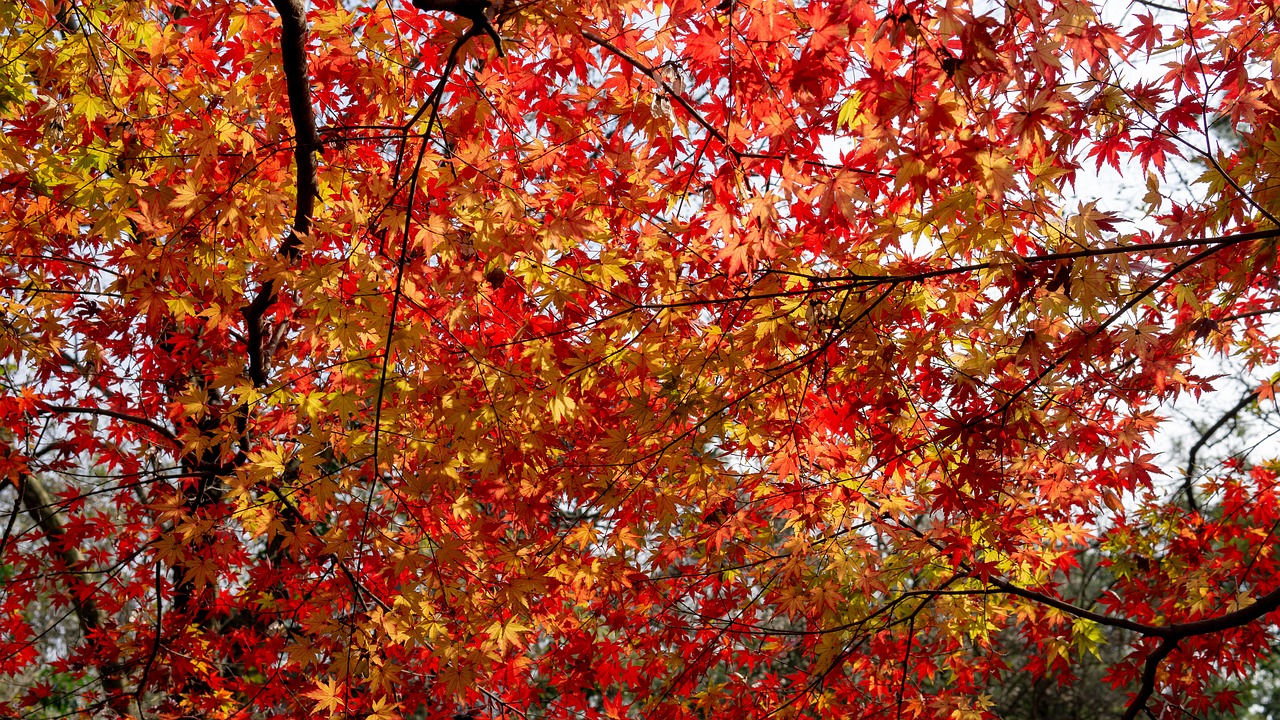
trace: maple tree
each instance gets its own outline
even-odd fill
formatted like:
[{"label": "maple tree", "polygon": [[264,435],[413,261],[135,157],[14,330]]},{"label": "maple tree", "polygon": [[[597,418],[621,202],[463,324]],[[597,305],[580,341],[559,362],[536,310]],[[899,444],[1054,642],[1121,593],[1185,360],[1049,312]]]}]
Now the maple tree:
[{"label": "maple tree", "polygon": [[[1280,41],[1274,4],[1253,0],[1134,5],[1120,16],[1082,0],[665,3],[449,0],[404,3],[0,0],[1,458],[10,510],[0,544],[0,673],[23,686],[5,697],[6,715],[103,714],[142,717],[793,717],[993,717],[991,688],[1014,676],[1068,683],[1079,656],[1097,656],[1128,718],[1231,711],[1230,681],[1267,660],[1280,589],[1275,462],[1189,463],[1183,485],[1160,473],[1152,447],[1164,403],[1209,391],[1215,379],[1192,371],[1196,357],[1216,354],[1258,369],[1275,363],[1277,172],[1280,168]],[[1146,198],[1125,214],[1071,198],[1108,170],[1146,177]],[[1240,405],[1273,401],[1273,385],[1260,383]],[[1107,580],[1100,589],[1077,583],[1083,566]]]}]

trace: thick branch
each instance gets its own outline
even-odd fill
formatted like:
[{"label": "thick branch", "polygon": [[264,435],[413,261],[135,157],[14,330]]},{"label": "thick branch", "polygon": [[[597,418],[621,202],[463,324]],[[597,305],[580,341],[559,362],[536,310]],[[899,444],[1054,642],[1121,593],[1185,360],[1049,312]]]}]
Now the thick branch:
[{"label": "thick branch", "polygon": [[1159,664],[1165,659],[1176,646],[1178,641],[1174,639],[1167,639],[1162,641],[1155,651],[1149,656],[1145,662],[1139,689],[1123,715],[1121,720],[1134,720],[1146,707],[1148,701],[1153,693]]},{"label": "thick branch", "polygon": [[[1161,626],[1151,625],[1093,612],[1052,596],[1020,587],[1003,579],[993,577],[986,581],[1001,591],[1058,609],[1072,616],[1093,621],[1105,626],[1131,631],[1146,637],[1159,637],[1162,642],[1147,659],[1140,687],[1124,716],[1125,720],[1131,720],[1144,710],[1154,688],[1158,667],[1182,639],[1222,632],[1244,626],[1280,609],[1280,587],[1261,597],[1251,605],[1213,618]],[[937,541],[926,537],[919,529],[886,513],[883,519],[895,522],[940,551],[945,550]],[[961,562],[958,567],[964,574],[971,575],[973,570],[965,563]]]},{"label": "thick branch", "polygon": [[1145,636],[1168,637],[1173,626],[1155,626],[1093,612],[1052,596],[1020,587],[998,578],[992,578],[988,581],[1003,592],[1055,608],[1075,617],[1092,621],[1102,625],[1135,632]]},{"label": "thick branch", "polygon": [[[83,554],[75,547],[68,544],[65,537],[66,518],[58,510],[55,498],[39,479],[29,474],[24,474],[18,481],[23,504],[29,515],[53,546],[60,547],[60,559],[68,572],[66,576],[74,609],[84,638],[88,640],[93,633],[104,625],[105,615],[95,602],[92,589],[84,580],[84,574],[87,570]],[[120,669],[108,659],[99,658],[98,672],[110,706],[122,715],[128,715],[129,702],[123,691]]]},{"label": "thick branch", "polygon": [[1280,588],[1277,588],[1248,606],[1217,617],[1169,626],[1171,639],[1179,639],[1225,631],[1246,625],[1280,608]]},{"label": "thick branch", "polygon": [[1165,626],[1153,626],[1091,612],[1052,597],[1020,588],[999,579],[991,579],[992,584],[1009,593],[1060,609],[1074,616],[1095,621],[1103,625],[1133,631],[1149,637],[1160,637],[1162,642],[1146,661],[1139,689],[1123,716],[1124,720],[1133,720],[1144,709],[1154,689],[1158,667],[1182,639],[1222,632],[1244,626],[1280,609],[1280,587],[1248,606],[1217,617]]},{"label": "thick branch", "polygon": [[[291,117],[295,131],[296,204],[294,223],[279,252],[288,260],[296,259],[303,237],[309,233],[318,190],[316,152],[319,146],[314,110],[311,103],[306,53],[307,29],[303,0],[272,0],[282,20],[281,50]],[[263,317],[277,295],[274,279],[268,279],[262,285],[257,296],[242,310],[246,324],[246,341],[250,378],[260,387],[267,382],[263,326]]]},{"label": "thick branch", "polygon": [[301,235],[309,233],[317,192],[317,165],[315,154],[319,144],[315,124],[315,114],[311,103],[306,52],[307,30],[303,0],[274,0],[274,4],[282,19],[282,40],[281,47],[291,118],[295,129],[296,205],[293,231],[280,251],[291,259],[296,254]]},{"label": "thick branch", "polygon": [[1251,605],[1216,617],[1164,626],[1154,626],[1092,612],[1045,594],[1019,587],[998,578],[993,578],[988,581],[1004,592],[1056,608],[1076,617],[1091,620],[1103,625],[1135,632],[1145,636],[1177,641],[1186,638],[1219,632],[1244,626],[1280,608],[1280,587],[1261,597]]}]

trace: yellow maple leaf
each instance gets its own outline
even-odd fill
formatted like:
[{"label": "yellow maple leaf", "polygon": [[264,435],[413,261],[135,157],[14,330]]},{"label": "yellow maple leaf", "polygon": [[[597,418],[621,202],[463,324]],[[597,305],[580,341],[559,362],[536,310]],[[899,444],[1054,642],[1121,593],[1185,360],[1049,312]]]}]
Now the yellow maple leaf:
[{"label": "yellow maple leaf", "polygon": [[314,713],[327,712],[332,715],[346,703],[341,696],[341,687],[336,680],[317,681],[317,688],[303,695],[318,702],[313,709]]},{"label": "yellow maple leaf", "polygon": [[371,709],[371,713],[367,716],[366,720],[393,720],[396,716],[396,711],[398,704],[390,702],[387,698],[383,697],[375,700]]}]

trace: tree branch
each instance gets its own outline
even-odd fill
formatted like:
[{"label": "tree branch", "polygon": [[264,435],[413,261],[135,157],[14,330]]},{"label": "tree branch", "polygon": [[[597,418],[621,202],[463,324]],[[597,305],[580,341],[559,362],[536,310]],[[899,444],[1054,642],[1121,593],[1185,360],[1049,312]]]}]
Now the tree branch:
[{"label": "tree branch", "polygon": [[[681,93],[677,93],[654,68],[630,55],[606,39],[587,30],[582,30],[582,37],[600,46],[638,70],[661,88],[671,98],[685,110],[693,120],[722,145],[728,153],[737,159],[782,160],[781,156],[745,151],[734,148],[724,134],[711,125]],[[818,160],[796,160],[806,165],[889,178],[894,177],[892,173],[867,170],[859,168],[850,168]]]},{"label": "tree branch", "polygon": [[1188,14],[1187,8],[1179,8],[1151,1],[1152,0],[1132,0],[1137,4],[1156,9],[1178,13],[1184,15]]},{"label": "tree branch", "polygon": [[502,4],[502,0],[493,1],[489,0],[413,0],[414,8],[425,11],[446,11],[472,21],[472,34],[483,32],[491,38],[499,57],[505,57],[501,38],[494,27],[493,22]]},{"label": "tree branch", "polygon": [[317,192],[317,165],[315,154],[319,146],[314,110],[311,103],[306,48],[308,34],[303,0],[272,0],[282,19],[282,36],[281,49],[291,118],[295,129],[296,203],[293,230],[280,252],[290,258],[296,254],[301,235],[309,233]]},{"label": "tree branch", "polygon": [[[303,237],[309,233],[318,190],[316,153],[320,144],[316,128],[315,115],[311,101],[306,53],[307,29],[303,0],[273,0],[282,22],[281,53],[291,117],[295,130],[296,204],[294,222],[279,252],[287,261],[296,259]],[[261,386],[267,383],[266,352],[264,345],[263,316],[277,296],[274,278],[264,281],[256,297],[242,311],[246,325],[246,351],[248,355],[248,373],[255,385]]]},{"label": "tree branch", "polygon": [[[74,610],[84,638],[87,642],[93,633],[105,624],[106,618],[95,602],[93,588],[83,580],[87,570],[83,553],[67,542],[65,530],[66,518],[57,508],[55,498],[39,479],[30,473],[23,473],[17,480],[23,505],[34,522],[44,533],[47,540],[56,548],[60,548],[59,557],[67,571],[65,576]],[[129,701],[123,690],[120,668],[110,660],[99,656],[97,666],[108,704],[121,715],[129,715]],[[12,450],[5,448],[2,452],[10,454]]]},{"label": "tree branch", "polygon": [[[1146,708],[1146,703],[1153,691],[1158,667],[1182,639],[1220,632],[1241,627],[1280,609],[1280,586],[1261,597],[1251,605],[1216,617],[1164,626],[1151,625],[1093,612],[1046,594],[1020,587],[998,577],[991,577],[985,581],[1004,592],[1055,608],[1075,617],[1090,620],[1102,625],[1134,632],[1144,636],[1161,638],[1162,642],[1147,659],[1142,680],[1138,691],[1125,713],[1124,720],[1131,720]],[[919,529],[891,515],[883,514],[885,520],[894,522],[940,551],[945,550],[936,540],[927,538]],[[960,562],[957,567],[966,574],[973,575],[968,563]]]},{"label": "tree branch", "polygon": [[73,406],[45,405],[50,412],[61,414],[82,414],[109,417],[145,427],[155,432],[172,443],[180,444],[178,438],[172,431],[160,424],[150,419],[119,411],[102,408],[96,408]]},{"label": "tree branch", "polygon": [[1145,636],[1161,638],[1162,642],[1147,658],[1139,690],[1123,716],[1124,720],[1132,720],[1143,710],[1154,689],[1157,667],[1183,639],[1220,632],[1241,627],[1280,609],[1280,587],[1265,595],[1249,606],[1212,618],[1163,626],[1153,626],[1091,612],[1044,594],[1020,588],[998,578],[991,578],[990,583],[1009,593],[1060,609],[1071,615],[1112,627],[1134,631]]},{"label": "tree branch", "polygon": [[1191,447],[1188,456],[1188,461],[1184,476],[1183,489],[1190,509],[1195,512],[1199,512],[1199,508],[1194,495],[1194,487],[1195,471],[1198,454],[1219,430],[1257,400],[1259,391],[1254,390],[1242,397],[1237,404],[1223,414],[1214,424],[1204,431],[1196,442]]},{"label": "tree branch", "polygon": [[1178,643],[1178,639],[1165,639],[1160,644],[1148,657],[1144,664],[1144,669],[1138,691],[1130,703],[1121,720],[1135,720],[1139,713],[1147,709],[1147,702],[1153,693],[1159,664],[1171,653]]},{"label": "tree branch", "polygon": [[655,69],[633,57],[609,41],[587,30],[582,30],[582,36],[612,53],[638,70],[661,88],[673,99],[707,132],[724,146],[731,153],[735,152],[726,137],[706,120],[681,94],[675,92],[667,82],[657,73]]}]

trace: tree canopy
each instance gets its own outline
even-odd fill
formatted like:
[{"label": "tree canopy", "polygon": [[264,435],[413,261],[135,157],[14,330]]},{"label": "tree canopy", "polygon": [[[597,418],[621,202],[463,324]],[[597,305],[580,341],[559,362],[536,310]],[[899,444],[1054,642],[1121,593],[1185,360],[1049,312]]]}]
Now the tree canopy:
[{"label": "tree canopy", "polygon": [[[1278,463],[1197,452],[1233,415],[1211,424],[1182,464],[1156,464],[1165,407],[1209,393],[1217,379],[1194,361],[1215,356],[1261,372],[1277,362],[1280,123],[1280,29],[1270,0],[1103,3],[1086,0],[774,0],[571,2],[563,0],[272,0],[0,0],[0,493],[1,714],[12,716],[459,718],[995,718],[1000,687],[1103,682],[1123,718],[1203,716],[1237,707],[1233,682],[1268,660],[1280,598]],[[1109,177],[1145,182],[1145,197],[1119,209],[1097,197]],[[1275,402],[1273,383],[1258,382],[1232,412]]]}]

